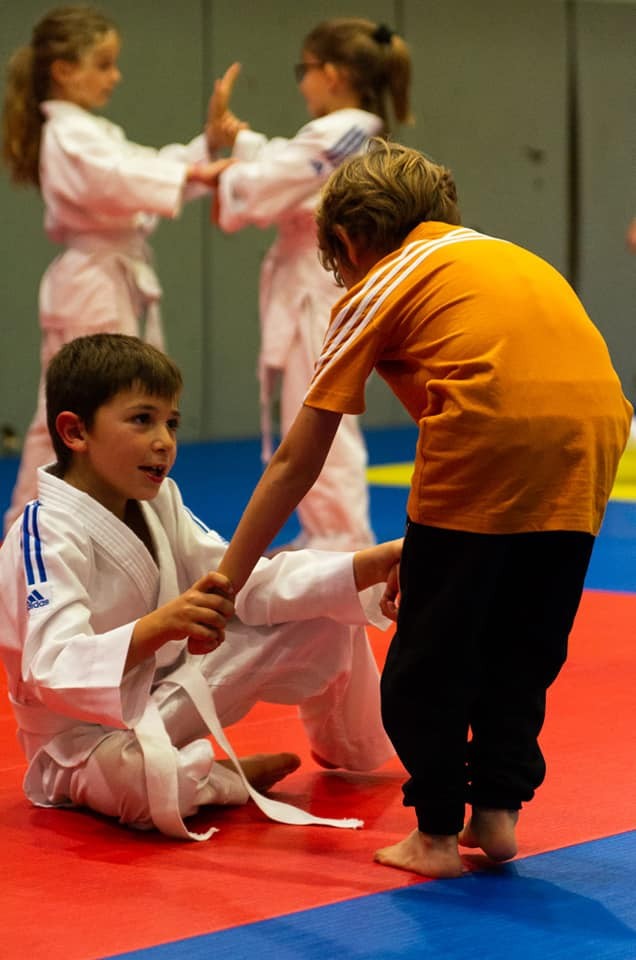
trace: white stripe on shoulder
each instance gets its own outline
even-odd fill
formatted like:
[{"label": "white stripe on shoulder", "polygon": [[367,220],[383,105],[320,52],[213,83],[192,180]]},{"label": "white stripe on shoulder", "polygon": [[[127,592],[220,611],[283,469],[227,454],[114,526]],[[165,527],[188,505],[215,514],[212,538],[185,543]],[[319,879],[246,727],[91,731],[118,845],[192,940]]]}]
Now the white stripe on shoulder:
[{"label": "white stripe on shoulder", "polygon": [[[331,323],[327,335],[327,345],[316,364],[312,387],[319,381],[321,371],[336,356],[347,347],[352,335],[359,333],[369,325],[380,308],[396,287],[400,285],[426,258],[440,249],[460,242],[490,239],[496,239],[467,228],[459,228],[436,240],[417,240],[405,246],[397,257],[393,259],[381,271],[374,271],[356,296],[340,310]],[[375,302],[369,307],[375,297]]]},{"label": "white stripe on shoulder", "polygon": [[210,528],[187,507],[188,506],[183,505],[183,508],[186,514],[195,525],[206,534],[211,532]]}]

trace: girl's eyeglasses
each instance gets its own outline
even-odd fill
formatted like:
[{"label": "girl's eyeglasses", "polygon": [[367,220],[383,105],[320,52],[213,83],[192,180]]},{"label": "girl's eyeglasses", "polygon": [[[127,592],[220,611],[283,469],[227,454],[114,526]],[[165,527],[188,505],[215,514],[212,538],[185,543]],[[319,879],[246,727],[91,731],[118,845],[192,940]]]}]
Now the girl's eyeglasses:
[{"label": "girl's eyeglasses", "polygon": [[321,61],[314,61],[312,62],[307,62],[299,63],[294,65],[294,75],[297,83],[301,83],[309,70],[315,68],[321,68],[325,63]]}]

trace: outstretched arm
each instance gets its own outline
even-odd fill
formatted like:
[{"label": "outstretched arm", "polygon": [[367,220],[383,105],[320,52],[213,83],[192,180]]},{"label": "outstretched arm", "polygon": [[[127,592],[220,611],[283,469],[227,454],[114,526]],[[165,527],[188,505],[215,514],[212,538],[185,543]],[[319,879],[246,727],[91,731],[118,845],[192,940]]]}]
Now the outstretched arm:
[{"label": "outstretched arm", "polygon": [[236,593],[241,589],[257,562],[289,516],[317,479],[330,448],[341,418],[341,414],[306,406],[302,406],[291,428],[261,478],[245,510],[218,571],[228,577]]},{"label": "outstretched arm", "polygon": [[188,167],[186,173],[186,180],[190,183],[199,183],[212,189],[217,187],[219,177],[226,168],[234,163],[233,158],[225,158],[205,163],[194,164]]}]

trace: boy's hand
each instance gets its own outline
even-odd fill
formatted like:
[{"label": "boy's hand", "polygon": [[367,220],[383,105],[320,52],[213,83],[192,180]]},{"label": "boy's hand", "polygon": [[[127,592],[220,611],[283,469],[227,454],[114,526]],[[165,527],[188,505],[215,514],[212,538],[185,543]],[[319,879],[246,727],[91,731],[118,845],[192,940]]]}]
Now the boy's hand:
[{"label": "boy's hand", "polygon": [[359,591],[377,583],[386,582],[386,587],[380,602],[381,612],[389,619],[396,621],[397,617],[399,593],[399,564],[402,552],[403,538],[387,542],[356,552],[353,559],[354,575],[356,586]]},{"label": "boy's hand", "polygon": [[203,604],[204,609],[208,610],[215,619],[211,624],[205,618],[195,624],[194,628],[188,631],[188,651],[193,654],[205,654],[217,648],[225,639],[224,632],[227,621],[234,615],[234,592],[231,584],[227,577],[216,572],[210,572],[194,585],[192,590],[200,589],[206,599]]},{"label": "boy's hand", "polygon": [[399,564],[402,551],[403,539],[401,538],[357,551],[354,555],[353,560],[354,575],[356,586],[359,591],[375,584],[387,581],[394,567]]},{"label": "boy's hand", "polygon": [[134,628],[125,669],[127,671],[151,655],[167,642],[188,638],[188,648],[191,653],[202,654],[212,651],[223,642],[225,626],[234,613],[233,590],[228,578],[216,572],[209,572],[181,595],[139,620]]},{"label": "boy's hand", "polygon": [[386,581],[386,587],[380,602],[380,608],[382,613],[389,619],[393,621],[397,621],[397,617],[399,604],[399,563],[396,563],[390,571]]}]

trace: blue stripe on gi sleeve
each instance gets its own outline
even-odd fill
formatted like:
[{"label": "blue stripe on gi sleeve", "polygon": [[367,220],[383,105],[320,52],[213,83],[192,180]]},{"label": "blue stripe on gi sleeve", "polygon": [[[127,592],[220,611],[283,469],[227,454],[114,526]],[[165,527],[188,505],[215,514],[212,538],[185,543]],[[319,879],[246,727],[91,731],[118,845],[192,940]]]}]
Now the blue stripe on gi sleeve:
[{"label": "blue stripe on gi sleeve", "polygon": [[47,583],[47,577],[42,550],[42,545],[39,532],[38,517],[40,503],[36,502],[34,506],[33,519],[34,545],[36,561],[40,579],[40,583]]},{"label": "blue stripe on gi sleeve", "polygon": [[23,514],[22,533],[22,543],[25,572],[28,586],[32,586],[35,582],[35,579],[30,555],[31,547],[31,537],[29,529],[29,520],[33,504],[28,504]]}]

